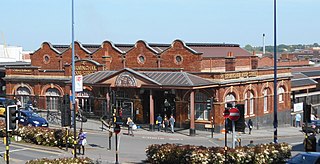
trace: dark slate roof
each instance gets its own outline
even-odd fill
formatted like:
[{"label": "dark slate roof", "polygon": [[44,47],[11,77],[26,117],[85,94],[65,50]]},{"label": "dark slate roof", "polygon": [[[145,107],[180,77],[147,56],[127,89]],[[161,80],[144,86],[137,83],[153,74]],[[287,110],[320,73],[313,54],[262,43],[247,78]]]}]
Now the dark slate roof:
[{"label": "dark slate roof", "polygon": [[232,52],[234,57],[245,56],[253,56],[251,53],[239,47],[239,45],[231,44],[185,44],[194,50],[200,53],[203,53],[202,57],[226,57],[228,53],[228,52]]},{"label": "dark slate roof", "polygon": [[84,76],[83,80],[84,84],[95,84],[104,79],[106,79],[114,74],[126,71],[141,77],[157,85],[162,86],[192,87],[210,85],[216,84],[215,83],[209,80],[184,72],[140,72],[127,68],[123,69],[125,70],[117,71],[101,71],[91,74]]},{"label": "dark slate roof", "polygon": [[302,73],[293,73],[293,78],[291,80],[291,86],[292,88],[297,87],[307,86],[312,85],[316,85],[317,83],[316,81],[310,78]]},{"label": "dark slate roof", "polygon": [[67,50],[70,46],[71,45],[52,45],[53,49],[54,48],[61,53]]},{"label": "dark slate roof", "polygon": [[102,45],[96,44],[82,44],[82,46],[92,53],[98,50],[101,46]]},{"label": "dark slate roof", "polygon": [[83,83],[86,84],[93,84],[97,83],[97,82],[102,80],[114,74],[115,73],[117,72],[115,71],[101,71],[97,72],[87,75],[83,77]]},{"label": "dark slate roof", "polygon": [[31,62],[19,61],[15,61],[17,62],[0,62],[0,67],[9,66],[31,66]]},{"label": "dark slate roof", "polygon": [[215,83],[213,82],[200,77],[184,72],[146,72],[142,73],[154,80],[161,84],[163,86],[196,86],[211,85]]},{"label": "dark slate roof", "polygon": [[300,73],[302,73],[307,76],[310,77],[320,76],[320,70],[317,70],[313,71],[305,71]]}]

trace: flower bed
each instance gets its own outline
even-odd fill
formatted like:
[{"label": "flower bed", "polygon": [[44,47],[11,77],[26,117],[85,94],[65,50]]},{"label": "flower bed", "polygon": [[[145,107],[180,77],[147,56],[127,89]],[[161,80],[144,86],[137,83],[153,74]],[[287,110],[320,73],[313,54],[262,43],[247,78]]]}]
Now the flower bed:
[{"label": "flower bed", "polygon": [[[66,130],[64,129],[54,129],[43,127],[37,127],[19,126],[19,128],[18,129],[14,131],[13,135],[16,135],[21,137],[24,142],[32,143],[34,144],[48,146],[65,146],[68,139],[68,143],[73,143],[73,137],[71,133],[68,134],[67,139],[66,137]],[[5,125],[3,121],[0,121],[0,134],[5,132]]]},{"label": "flower bed", "polygon": [[238,147],[234,149],[229,149],[226,158],[224,154],[224,149],[221,147],[209,147],[185,145],[168,144],[164,144],[160,145],[156,144],[150,145],[146,150],[147,158],[147,162],[160,164],[165,163],[222,163],[226,160],[229,163],[237,164],[246,163],[258,164],[271,163],[284,163],[286,159],[291,158],[291,146],[286,143],[282,143],[276,144],[271,143],[269,144],[265,144],[257,145],[254,147],[248,147],[246,146],[242,147]]},{"label": "flower bed", "polygon": [[87,157],[85,158],[67,158],[51,159],[47,159],[47,158],[32,160],[25,163],[27,164],[91,164],[95,163],[89,158]]}]

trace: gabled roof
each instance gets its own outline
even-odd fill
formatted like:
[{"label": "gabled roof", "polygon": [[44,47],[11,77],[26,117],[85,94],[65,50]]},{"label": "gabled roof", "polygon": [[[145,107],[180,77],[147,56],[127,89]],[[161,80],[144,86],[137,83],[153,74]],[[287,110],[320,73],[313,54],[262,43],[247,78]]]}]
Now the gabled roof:
[{"label": "gabled roof", "polygon": [[159,83],[163,86],[188,86],[192,87],[199,86],[210,85],[214,84],[214,82],[207,80],[198,76],[194,75],[184,72],[146,72],[142,73],[144,74],[152,79],[153,79]]},{"label": "gabled roof", "polygon": [[174,86],[175,87],[194,87],[210,85],[216,84],[215,83],[209,80],[202,78],[198,76],[194,75],[184,72],[141,72],[133,70],[129,68],[125,68],[125,69],[118,71],[101,71],[91,74],[84,76],[83,81],[84,84],[98,84],[101,82],[118,75],[124,72],[128,72],[144,79],[160,87],[170,86],[170,87]]},{"label": "gabled roof", "polygon": [[89,74],[83,77],[83,83],[86,84],[96,84],[97,82],[103,80],[101,79],[105,79],[109,77],[115,73],[117,72],[115,71],[101,71],[97,72],[94,73],[90,74]]}]

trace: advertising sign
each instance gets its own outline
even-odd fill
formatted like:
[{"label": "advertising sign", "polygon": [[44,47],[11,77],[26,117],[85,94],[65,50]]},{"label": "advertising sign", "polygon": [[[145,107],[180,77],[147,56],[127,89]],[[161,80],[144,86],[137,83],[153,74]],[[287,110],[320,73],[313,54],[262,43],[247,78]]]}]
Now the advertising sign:
[{"label": "advertising sign", "polygon": [[75,92],[82,92],[83,90],[83,76],[82,75],[78,75],[76,76],[75,77]]}]

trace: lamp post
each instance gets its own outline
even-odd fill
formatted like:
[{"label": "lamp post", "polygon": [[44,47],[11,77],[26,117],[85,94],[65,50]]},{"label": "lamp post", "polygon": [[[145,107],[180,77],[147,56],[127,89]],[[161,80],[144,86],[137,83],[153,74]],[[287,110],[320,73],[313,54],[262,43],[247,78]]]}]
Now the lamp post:
[{"label": "lamp post", "polygon": [[76,119],[75,114],[76,116],[75,101],[75,58],[74,41],[74,0],[72,0],[72,107],[73,113],[72,117],[73,119],[74,137],[74,144],[73,142],[74,150],[74,158],[76,158],[77,141],[76,140],[77,136],[76,131]]},{"label": "lamp post", "polygon": [[278,143],[277,129],[278,125],[277,112],[277,52],[276,35],[276,0],[274,0],[274,118],[273,122],[274,130],[274,143]]}]

